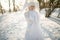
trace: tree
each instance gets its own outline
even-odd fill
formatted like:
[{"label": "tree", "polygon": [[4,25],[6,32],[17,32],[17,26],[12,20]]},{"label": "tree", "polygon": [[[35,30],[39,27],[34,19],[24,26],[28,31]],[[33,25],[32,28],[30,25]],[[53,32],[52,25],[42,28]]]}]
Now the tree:
[{"label": "tree", "polygon": [[3,15],[3,11],[1,3],[0,4],[0,11]]},{"label": "tree", "polygon": [[42,4],[42,8],[48,8],[44,10],[46,10],[46,15],[44,16],[49,17],[50,17],[51,14],[54,9],[60,7],[60,0],[49,0],[49,1],[45,3],[43,1],[45,0],[38,0],[39,2],[40,10],[41,8],[41,2]]},{"label": "tree", "polygon": [[15,0],[13,0],[13,11],[17,11],[18,10],[14,7],[17,6],[15,4]]},{"label": "tree", "polygon": [[39,8],[42,9],[41,6],[42,0],[38,0],[39,4]]},{"label": "tree", "polygon": [[50,16],[55,8],[58,8],[59,0],[50,0],[49,6],[50,6],[46,12],[46,16],[45,14],[46,17],[50,17]]},{"label": "tree", "polygon": [[9,2],[9,12],[11,12],[10,4],[10,0],[8,0]]}]

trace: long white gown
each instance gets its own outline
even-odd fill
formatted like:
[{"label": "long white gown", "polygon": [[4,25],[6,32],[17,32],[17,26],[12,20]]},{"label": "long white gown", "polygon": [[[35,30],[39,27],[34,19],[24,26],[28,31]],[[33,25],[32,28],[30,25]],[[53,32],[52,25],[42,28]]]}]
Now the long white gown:
[{"label": "long white gown", "polygon": [[25,13],[25,17],[27,21],[28,24],[26,33],[25,38],[25,40],[44,40],[41,29],[40,27],[41,27],[39,24],[39,17],[37,12],[35,11],[29,10],[31,11],[29,11]]}]

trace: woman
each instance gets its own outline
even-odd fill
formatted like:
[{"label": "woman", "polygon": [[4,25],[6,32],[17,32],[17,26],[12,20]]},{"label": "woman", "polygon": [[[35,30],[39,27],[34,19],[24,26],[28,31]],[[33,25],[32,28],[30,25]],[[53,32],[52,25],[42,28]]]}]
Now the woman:
[{"label": "woman", "polygon": [[28,27],[27,30],[25,37],[25,40],[43,40],[43,37],[41,29],[39,25],[39,17],[38,12],[35,11],[35,3],[29,3],[30,5],[28,7],[29,10],[25,13],[25,17],[27,21],[28,26],[26,27]]}]

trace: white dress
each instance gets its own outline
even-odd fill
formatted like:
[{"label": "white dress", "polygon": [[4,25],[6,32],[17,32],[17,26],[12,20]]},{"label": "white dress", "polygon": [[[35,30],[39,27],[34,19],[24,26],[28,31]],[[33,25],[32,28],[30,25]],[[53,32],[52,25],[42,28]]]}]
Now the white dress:
[{"label": "white dress", "polygon": [[27,29],[25,37],[25,40],[43,40],[44,39],[42,33],[41,29],[39,25],[39,20],[38,13],[35,11],[31,11],[33,10],[29,11],[25,13],[25,17],[27,21],[28,25],[27,24]]}]

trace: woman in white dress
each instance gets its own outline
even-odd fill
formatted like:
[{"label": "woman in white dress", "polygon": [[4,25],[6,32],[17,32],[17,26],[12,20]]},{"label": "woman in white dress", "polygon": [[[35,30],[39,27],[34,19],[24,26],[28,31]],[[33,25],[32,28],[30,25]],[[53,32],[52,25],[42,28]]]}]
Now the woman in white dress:
[{"label": "woman in white dress", "polygon": [[40,27],[42,26],[39,26],[39,19],[38,12],[35,11],[35,4],[34,3],[30,3],[30,6],[29,4],[28,9],[30,10],[25,13],[25,17],[27,21],[28,26],[27,27],[26,35],[25,36],[25,40],[44,40],[44,38],[42,34],[41,28]]}]

